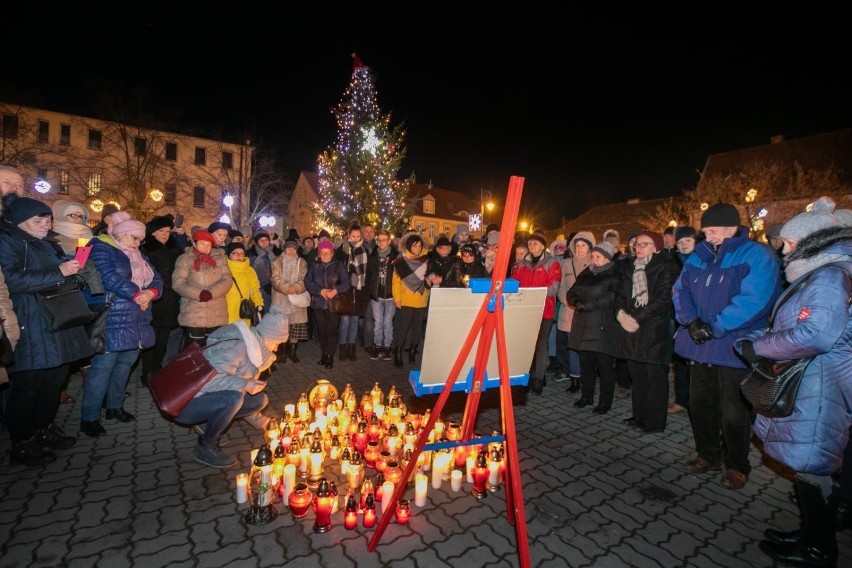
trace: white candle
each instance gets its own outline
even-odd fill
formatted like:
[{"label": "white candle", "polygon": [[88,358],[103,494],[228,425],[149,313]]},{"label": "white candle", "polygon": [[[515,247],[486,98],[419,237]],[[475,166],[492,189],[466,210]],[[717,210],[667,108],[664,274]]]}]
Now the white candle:
[{"label": "white candle", "polygon": [[388,513],[393,514],[395,510],[395,507],[392,507],[391,504],[392,497],[395,489],[393,481],[385,481],[382,485],[382,514]]},{"label": "white candle", "polygon": [[248,498],[247,489],[248,477],[246,473],[241,473],[236,476],[236,502],[240,504],[247,502]]},{"label": "white candle", "polygon": [[473,470],[475,466],[475,457],[472,452],[466,457],[466,479],[467,483],[474,483],[473,474]]},{"label": "white candle", "polygon": [[451,454],[443,452],[433,452],[433,461],[431,475],[432,473],[432,487],[438,490],[441,486],[442,479],[448,465]]},{"label": "white candle", "polygon": [[294,488],[296,481],[296,469],[294,464],[288,464],[284,466],[283,487],[283,500],[286,504],[290,494]]},{"label": "white candle", "polygon": [[462,487],[462,470],[454,469],[451,474],[451,487],[454,492],[460,491]]},{"label": "white candle", "polygon": [[426,502],[428,478],[424,473],[418,473],[415,477],[415,505],[419,507],[425,506]]},{"label": "white candle", "polygon": [[285,413],[289,413],[290,416],[295,416],[295,411],[296,407],[295,404],[287,404],[285,406],[284,405]]}]

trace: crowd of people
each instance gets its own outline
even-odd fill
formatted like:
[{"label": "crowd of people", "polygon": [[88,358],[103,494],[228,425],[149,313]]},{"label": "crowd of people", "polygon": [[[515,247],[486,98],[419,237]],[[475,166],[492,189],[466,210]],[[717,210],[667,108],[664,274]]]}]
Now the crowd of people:
[{"label": "crowd of people", "polygon": [[[263,430],[267,400],[260,377],[276,359],[281,364],[299,364],[298,343],[316,340],[322,352],[317,364],[329,369],[337,362],[356,361],[361,347],[370,359],[389,361],[398,368],[418,363],[432,288],[469,286],[471,278],[491,278],[501,237],[496,226],[488,226],[481,241],[473,239],[464,224],[452,235],[439,235],[431,249],[418,231],[398,234],[353,222],[336,242],[326,230],[303,238],[292,228],[284,240],[261,230],[248,237],[220,220],[186,232],[179,216],[161,215],[142,222],[112,206],[103,208],[101,222],[91,229],[84,204],[61,199],[51,207],[24,195],[17,171],[1,169],[4,208],[0,229],[0,317],[15,354],[13,362],[0,370],[0,382],[9,377],[0,408],[12,440],[11,461],[32,467],[47,464],[77,441],[53,422],[72,365],[84,369],[80,431],[94,438],[108,433],[100,421],[131,421],[136,418],[124,409],[127,381],[138,360],[143,383],[190,344],[200,345],[219,373],[175,420],[199,432],[195,460],[220,469],[235,464],[221,449],[221,433],[238,417]],[[529,393],[541,396],[548,380],[566,383],[575,408],[607,415],[616,396],[631,398],[632,415],[622,422],[648,435],[665,433],[668,415],[688,411],[697,455],[683,466],[692,475],[720,474],[719,484],[734,491],[749,483],[751,443],[758,438],[764,453],[795,471],[795,498],[801,510],[801,529],[790,533],[767,529],[761,548],[775,560],[802,566],[833,566],[837,556],[834,529],[851,527],[852,488],[849,438],[852,413],[852,214],[824,196],[809,210],[766,229],[767,244],[754,239],[735,206],[717,202],[702,213],[699,226],[636,231],[621,245],[617,231],[607,231],[599,242],[590,230],[558,237],[549,245],[541,231],[515,239],[506,277],[517,279],[521,287],[544,287],[547,291],[529,370]],[[813,356],[791,416],[776,419],[755,412],[741,394],[740,385],[752,363],[763,358],[779,361]],[[77,282],[93,312],[110,302],[104,350],[95,351],[83,325],[55,331],[43,318],[37,293],[68,281]],[[75,255],[82,242],[92,251],[85,265]],[[258,313],[245,314],[244,303]]]}]

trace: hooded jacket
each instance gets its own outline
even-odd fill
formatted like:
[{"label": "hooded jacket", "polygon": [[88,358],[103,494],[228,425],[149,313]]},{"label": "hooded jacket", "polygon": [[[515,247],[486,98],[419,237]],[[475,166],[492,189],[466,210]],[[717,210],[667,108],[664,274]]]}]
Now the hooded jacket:
[{"label": "hooded jacket", "polygon": [[556,310],[556,298],[562,276],[559,261],[544,249],[541,257],[536,263],[532,263],[532,256],[529,252],[522,261],[515,266],[512,272],[512,278],[518,280],[520,287],[530,288],[537,287],[548,288],[543,311],[542,319],[554,319]]},{"label": "hooded jacket", "polygon": [[763,442],[763,451],[795,471],[827,476],[839,470],[848,441],[852,412],[852,268],[852,228],[833,227],[819,231],[801,240],[796,249],[785,260],[814,257],[821,253],[844,254],[847,260],[822,265],[789,285],[794,288],[801,279],[809,278],[805,286],[795,292],[780,308],[775,316],[772,332],[753,332],[755,354],[778,361],[815,356],[807,368],[800,384],[792,415],[782,418],[774,418],[758,415],[754,423],[754,432]]},{"label": "hooded jacket", "polygon": [[[590,231],[580,231],[571,237],[566,254],[560,260],[561,278],[557,296],[560,304],[557,322],[557,330],[571,333],[574,313],[574,309],[567,303],[566,296],[568,291],[574,284],[579,274],[591,264],[591,249],[596,243],[594,236]],[[576,250],[575,246],[578,239],[585,239],[592,243],[587,255],[580,258],[576,257]]]}]

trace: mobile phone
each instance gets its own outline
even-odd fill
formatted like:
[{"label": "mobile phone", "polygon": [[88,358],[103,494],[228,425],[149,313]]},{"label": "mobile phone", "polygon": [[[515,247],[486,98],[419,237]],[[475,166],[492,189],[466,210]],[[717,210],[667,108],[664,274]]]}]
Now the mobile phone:
[{"label": "mobile phone", "polygon": [[79,247],[77,248],[75,258],[80,264],[80,270],[84,267],[90,254],[92,247],[90,244],[89,246]]},{"label": "mobile phone", "polygon": [[174,225],[177,229],[178,228],[182,227],[184,222],[184,217],[181,213],[177,213],[174,218]]}]

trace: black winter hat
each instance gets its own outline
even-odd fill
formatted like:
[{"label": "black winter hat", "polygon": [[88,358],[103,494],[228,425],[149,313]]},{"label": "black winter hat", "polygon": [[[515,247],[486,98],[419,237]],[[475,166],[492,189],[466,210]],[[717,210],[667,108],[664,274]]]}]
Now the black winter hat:
[{"label": "black winter hat", "polygon": [[242,237],[244,236],[242,232],[236,229],[231,229],[228,234],[228,238],[234,239],[232,238],[236,237]]},{"label": "black winter hat", "polygon": [[226,251],[229,256],[234,250],[241,250],[245,251],[246,250],[244,244],[240,242],[230,242],[226,247]]},{"label": "black winter hat", "polygon": [[146,229],[149,234],[151,234],[165,227],[174,228],[174,216],[170,214],[152,217],[146,225]]},{"label": "black winter hat", "polygon": [[683,238],[696,236],[696,231],[693,227],[689,226],[680,226],[675,230],[674,234],[676,242]]},{"label": "black winter hat", "polygon": [[16,199],[6,202],[7,210],[6,217],[13,225],[17,225],[34,217],[48,216],[52,217],[52,212],[51,208],[41,201],[26,197],[17,197]]},{"label": "black winter hat", "polygon": [[435,248],[442,246],[451,246],[451,242],[450,241],[447,237],[443,236],[438,238],[435,244]]},{"label": "black winter hat", "polygon": [[217,230],[224,229],[230,232],[233,228],[228,223],[217,221],[212,223],[208,226],[207,231],[212,234]]},{"label": "black winter hat", "polygon": [[711,206],[702,214],[701,221],[701,228],[712,227],[739,227],[741,223],[740,214],[738,210],[733,205],[726,203],[718,203]]}]

